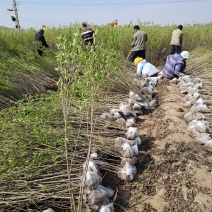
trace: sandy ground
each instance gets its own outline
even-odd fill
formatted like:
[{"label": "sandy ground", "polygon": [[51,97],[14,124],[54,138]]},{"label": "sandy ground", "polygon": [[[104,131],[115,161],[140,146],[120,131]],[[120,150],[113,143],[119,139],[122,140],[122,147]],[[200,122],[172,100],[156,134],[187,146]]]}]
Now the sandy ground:
[{"label": "sandy ground", "polygon": [[112,178],[113,188],[117,190],[115,202],[116,211],[127,211],[131,212],[154,211],[160,212],[173,211],[181,211],[190,212],[205,211],[209,212],[212,211],[212,149],[194,142],[192,137],[187,130],[187,124],[184,120],[183,116],[188,111],[181,102],[181,98],[185,95],[179,93],[177,86],[168,82],[164,78],[157,86],[154,91],[155,98],[157,99],[157,108],[153,111],[139,117],[138,121],[140,134],[143,142],[139,149],[138,162],[137,166],[138,172],[135,179],[129,183],[120,182],[115,176],[111,176]]}]

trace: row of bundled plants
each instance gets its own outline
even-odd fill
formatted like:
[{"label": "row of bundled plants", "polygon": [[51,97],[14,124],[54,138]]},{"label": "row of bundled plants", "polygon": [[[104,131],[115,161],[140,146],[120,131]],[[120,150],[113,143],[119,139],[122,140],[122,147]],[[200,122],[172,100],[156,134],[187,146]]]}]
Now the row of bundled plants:
[{"label": "row of bundled plants", "polygon": [[[76,24],[66,28],[52,29],[44,33],[51,49],[47,50],[47,57],[41,57],[36,55],[33,37],[36,31],[32,29],[23,31],[4,30],[4,36],[0,35],[0,42],[7,39],[14,51],[8,51],[6,56],[2,57],[0,73],[4,73],[4,77],[8,79],[6,83],[2,79],[0,91],[2,96],[8,95],[8,98],[15,100],[11,102],[4,101],[11,107],[0,111],[0,122],[1,126],[0,133],[0,147],[2,154],[0,161],[0,207],[2,211],[40,211],[51,207],[56,211],[83,211],[88,203],[84,195],[86,175],[91,157],[95,152],[95,162],[103,173],[112,172],[116,173],[120,168],[121,156],[119,151],[114,148],[114,138],[124,136],[124,127],[112,122],[108,122],[100,118],[101,114],[106,111],[114,105],[118,105],[128,94],[132,90],[139,93],[139,89],[133,82],[135,67],[125,61],[126,56],[130,50],[129,44],[133,33],[131,25],[114,27],[104,26],[92,26],[95,31],[95,48],[89,47],[85,50],[82,44],[80,24]],[[169,41],[167,37],[176,26],[163,27],[139,23],[142,29],[148,33],[149,38],[147,55],[156,65],[159,60],[154,58],[165,58],[168,52]],[[152,44],[153,35],[160,34],[165,33],[161,40],[164,45],[160,50]],[[46,76],[52,79],[57,91],[44,91],[50,89],[43,85]],[[185,29],[185,46],[189,44],[186,37],[186,26]],[[203,29],[203,33],[209,26],[197,26]],[[15,45],[19,37],[23,43]],[[121,206],[115,204],[115,208],[120,209]],[[32,56],[27,61],[28,54]],[[2,108],[6,105],[1,102]],[[6,35],[11,32],[11,37]],[[19,52],[18,48],[24,48]],[[155,37],[155,42],[159,42]],[[16,33],[18,38],[14,37]]]}]

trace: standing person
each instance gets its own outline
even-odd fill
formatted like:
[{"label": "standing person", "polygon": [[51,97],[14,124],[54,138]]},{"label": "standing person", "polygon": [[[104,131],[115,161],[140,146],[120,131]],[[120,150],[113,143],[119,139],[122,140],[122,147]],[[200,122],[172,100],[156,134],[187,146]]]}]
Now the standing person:
[{"label": "standing person", "polygon": [[37,50],[38,53],[41,57],[43,54],[43,47],[44,47],[48,48],[49,46],[46,42],[44,35],[44,30],[42,29],[40,29],[40,31],[36,33],[34,37],[36,42]]},{"label": "standing person", "polygon": [[135,25],[134,28],[134,32],[135,32],[133,36],[131,44],[132,48],[130,53],[127,59],[131,62],[134,62],[134,60],[136,57],[140,57],[144,59],[145,59],[145,55],[146,43],[148,39],[147,33],[143,31],[141,31],[139,26],[137,25]]},{"label": "standing person", "polygon": [[176,77],[180,77],[184,75],[182,72],[185,70],[186,66],[186,61],[189,57],[189,55],[190,55],[188,51],[184,51],[179,54],[177,53],[169,55],[168,55],[166,63],[163,68],[163,76],[169,79],[172,79]]},{"label": "standing person", "polygon": [[88,28],[87,24],[83,23],[82,24],[82,37],[84,41],[84,45],[86,46],[89,45],[93,45],[94,41],[93,36],[94,32],[92,28]]},{"label": "standing person", "polygon": [[182,47],[183,37],[183,31],[182,33],[183,26],[181,25],[179,25],[177,29],[175,29],[172,33],[171,44],[170,42],[171,47],[170,54],[178,53],[179,55],[182,51]]}]

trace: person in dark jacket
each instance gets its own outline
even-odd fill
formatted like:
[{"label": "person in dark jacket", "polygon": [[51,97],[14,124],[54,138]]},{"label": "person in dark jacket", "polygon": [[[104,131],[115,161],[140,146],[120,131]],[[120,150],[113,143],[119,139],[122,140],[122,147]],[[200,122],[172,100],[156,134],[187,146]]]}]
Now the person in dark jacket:
[{"label": "person in dark jacket", "polygon": [[85,46],[89,45],[93,45],[94,41],[93,36],[94,32],[92,28],[88,28],[87,24],[83,23],[82,24],[82,39],[84,40],[84,44]]},{"label": "person in dark jacket", "polygon": [[189,57],[189,55],[190,55],[188,51],[184,51],[179,54],[177,53],[169,55],[168,55],[166,63],[163,68],[163,76],[169,79],[171,79],[183,76],[185,75],[182,72],[185,70],[186,66],[186,61]]},{"label": "person in dark jacket", "polygon": [[36,42],[37,50],[38,53],[41,57],[43,54],[43,47],[44,47],[48,48],[49,46],[46,41],[44,35],[44,30],[42,29],[40,29],[40,31],[36,33],[34,37]]}]

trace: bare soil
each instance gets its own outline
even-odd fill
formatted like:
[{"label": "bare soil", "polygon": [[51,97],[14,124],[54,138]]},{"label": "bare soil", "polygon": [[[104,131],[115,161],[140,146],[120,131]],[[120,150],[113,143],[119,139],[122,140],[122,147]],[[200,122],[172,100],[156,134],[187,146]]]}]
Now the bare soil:
[{"label": "bare soil", "polygon": [[157,99],[157,107],[153,112],[148,112],[144,115],[140,116],[138,121],[140,134],[142,139],[142,144],[139,148],[138,162],[137,166],[138,172],[135,179],[129,183],[123,182],[117,178],[116,174],[108,173],[107,176],[108,182],[104,182],[105,186],[107,183],[118,192],[114,198],[116,211],[143,212],[171,212],[175,211],[186,212],[212,212],[212,148],[204,146],[198,143],[194,142],[192,137],[187,130],[187,125],[183,118],[184,114],[188,111],[181,102],[181,98],[185,95],[179,93],[177,86],[164,79],[157,85],[154,91],[155,98]]}]

